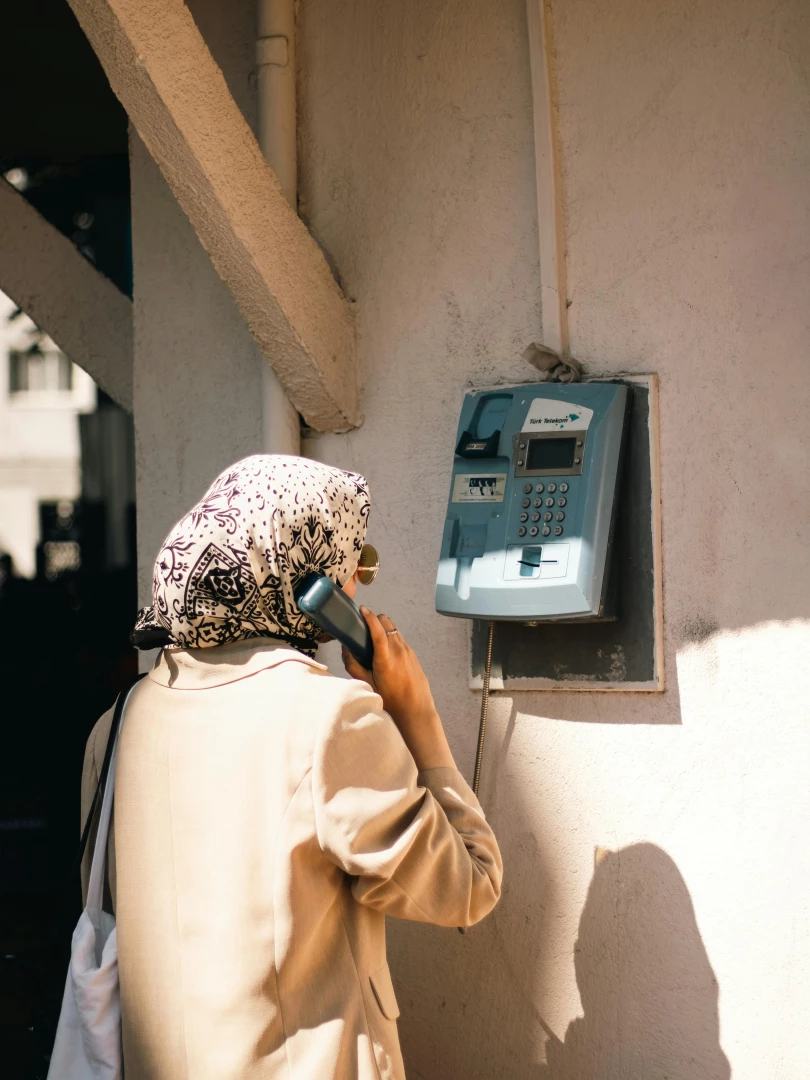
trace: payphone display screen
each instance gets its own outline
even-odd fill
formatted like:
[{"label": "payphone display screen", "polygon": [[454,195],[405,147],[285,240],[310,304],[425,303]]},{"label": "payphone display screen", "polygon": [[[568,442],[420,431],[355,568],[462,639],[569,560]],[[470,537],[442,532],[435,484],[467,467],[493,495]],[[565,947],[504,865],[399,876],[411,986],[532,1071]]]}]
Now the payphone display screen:
[{"label": "payphone display screen", "polygon": [[533,470],[571,469],[574,463],[576,444],[576,438],[538,438],[530,440],[527,452],[526,469]]}]

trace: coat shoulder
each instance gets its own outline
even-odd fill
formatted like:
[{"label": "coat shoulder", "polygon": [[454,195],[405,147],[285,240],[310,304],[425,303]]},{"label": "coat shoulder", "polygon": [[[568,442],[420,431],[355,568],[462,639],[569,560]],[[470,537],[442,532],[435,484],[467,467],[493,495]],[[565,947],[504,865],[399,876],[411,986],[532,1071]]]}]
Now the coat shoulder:
[{"label": "coat shoulder", "polygon": [[307,697],[312,695],[317,697],[322,708],[330,713],[341,713],[347,710],[361,712],[378,711],[382,710],[382,699],[368,684],[361,680],[335,675],[322,667],[300,665],[301,670],[297,676],[301,681],[301,693]]}]

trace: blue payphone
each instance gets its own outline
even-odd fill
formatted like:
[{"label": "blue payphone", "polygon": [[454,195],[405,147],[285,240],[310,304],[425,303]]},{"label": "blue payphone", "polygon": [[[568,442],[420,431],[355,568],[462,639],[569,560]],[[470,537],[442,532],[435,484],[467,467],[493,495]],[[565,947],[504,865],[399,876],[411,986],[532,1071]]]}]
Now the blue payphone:
[{"label": "blue payphone", "polygon": [[608,382],[562,384],[544,383],[467,392],[461,411],[436,586],[436,610],[444,615],[476,619],[535,621],[598,619],[604,617],[609,553],[618,488],[622,444],[628,398],[626,385]]}]

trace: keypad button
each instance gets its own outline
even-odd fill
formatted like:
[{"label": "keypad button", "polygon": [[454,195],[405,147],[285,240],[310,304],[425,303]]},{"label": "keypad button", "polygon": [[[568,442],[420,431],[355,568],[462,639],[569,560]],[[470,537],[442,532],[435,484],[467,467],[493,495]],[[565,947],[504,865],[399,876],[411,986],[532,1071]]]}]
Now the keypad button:
[{"label": "keypad button", "polygon": [[566,483],[561,483],[559,486],[559,490],[564,493],[568,491],[570,486]]},{"label": "keypad button", "polygon": [[521,506],[527,509],[530,505],[530,500],[527,498],[523,498],[521,502]]},{"label": "keypad button", "polygon": [[534,525],[532,526],[531,526],[529,530],[529,535],[534,536],[538,535],[538,530],[539,532],[538,526]]},{"label": "keypad button", "polygon": [[531,515],[531,520],[535,522],[540,520],[541,515],[538,511],[534,511]]},{"label": "keypad button", "polygon": [[534,501],[534,505],[535,507],[539,507],[543,505],[543,500],[540,498],[536,498]]},{"label": "keypad button", "polygon": [[545,536],[549,536],[551,531],[550,527],[546,525],[547,526],[543,526],[542,531],[542,535]]},{"label": "keypad button", "polygon": [[546,521],[551,521],[553,517],[553,513],[549,511],[545,511],[543,515],[543,519]]},{"label": "keypad button", "polygon": [[527,521],[529,516],[527,512],[523,511],[520,515],[520,520],[521,522],[525,522]]},{"label": "keypad button", "polygon": [[563,527],[558,525],[554,527],[554,535],[558,536],[563,534]]},{"label": "keypad button", "polygon": [[548,492],[553,494],[556,490],[556,484],[552,483],[548,485]]},{"label": "keypad button", "polygon": [[567,499],[564,497],[560,497],[557,501],[557,505],[561,507],[563,507],[567,505]]},{"label": "keypad button", "polygon": [[517,531],[519,537],[522,537],[526,535],[527,530],[525,526],[520,526]]},{"label": "keypad button", "polygon": [[553,498],[546,498],[545,501],[545,505],[549,507],[553,506],[555,501]]},{"label": "keypad button", "polygon": [[530,484],[525,484],[523,488],[524,493],[528,494],[532,492],[532,485]]},{"label": "keypad button", "polygon": [[535,491],[539,494],[543,492],[544,491],[544,487],[543,483],[538,483],[537,485],[536,483]]},{"label": "keypad button", "polygon": [[562,521],[566,518],[564,512],[560,511],[561,512],[557,512],[555,516],[557,521]]}]

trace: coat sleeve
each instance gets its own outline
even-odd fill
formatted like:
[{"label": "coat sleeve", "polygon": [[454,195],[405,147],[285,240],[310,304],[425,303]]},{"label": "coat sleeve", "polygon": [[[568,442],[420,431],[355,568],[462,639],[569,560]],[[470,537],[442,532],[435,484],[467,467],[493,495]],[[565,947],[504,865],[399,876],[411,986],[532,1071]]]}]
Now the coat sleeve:
[{"label": "coat sleeve", "polygon": [[380,697],[355,681],[353,693],[320,732],[315,749],[312,779],[316,825],[320,844],[326,855],[354,879],[351,889],[358,902],[394,916],[446,926],[469,926],[483,918],[495,905],[501,892],[502,862],[496,839],[473,792],[455,768],[440,768],[418,773],[414,762],[394,722],[382,709]]}]

